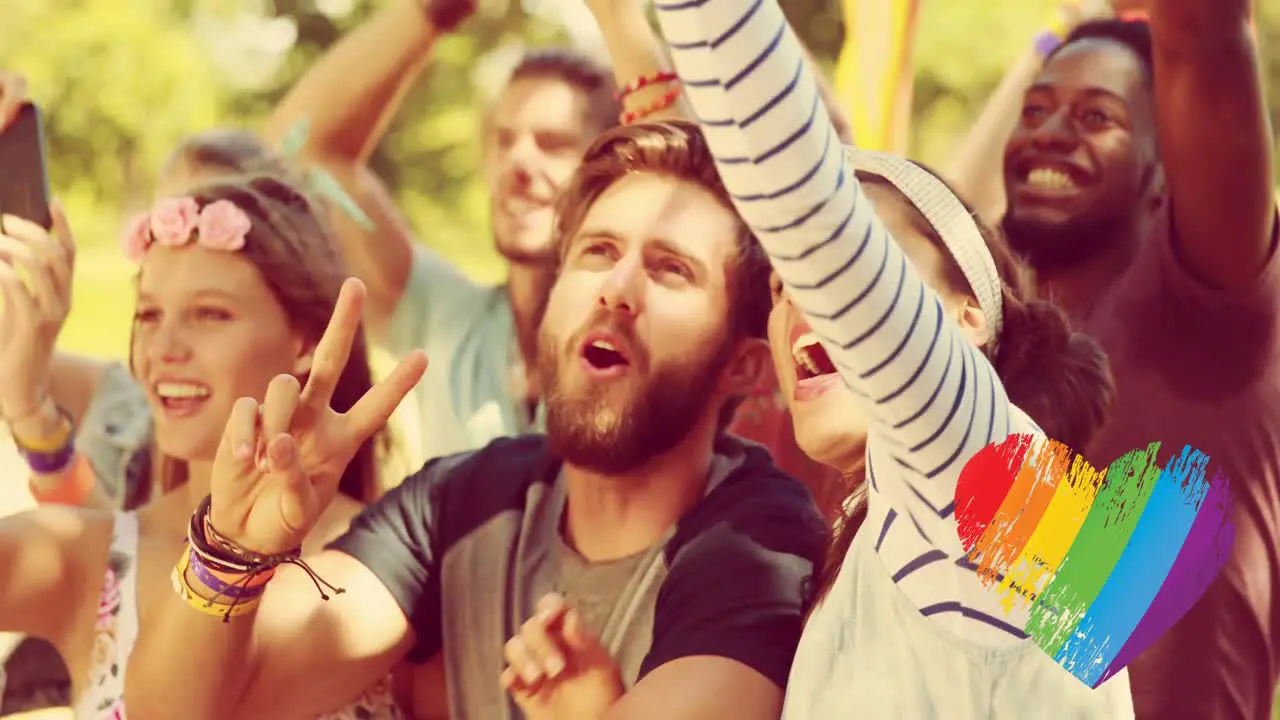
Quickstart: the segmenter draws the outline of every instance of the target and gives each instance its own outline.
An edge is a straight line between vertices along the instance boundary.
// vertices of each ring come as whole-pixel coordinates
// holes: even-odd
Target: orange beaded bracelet
[[[660,98],[640,109],[622,113],[620,117],[620,123],[624,125],[628,125],[646,118],[654,114],[670,107],[676,102],[680,95],[679,91],[673,90],[666,93]]]

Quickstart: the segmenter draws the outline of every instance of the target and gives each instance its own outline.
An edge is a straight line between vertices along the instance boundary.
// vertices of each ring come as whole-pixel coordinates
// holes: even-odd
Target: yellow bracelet
[[[261,601],[261,597],[243,601],[235,604],[218,602],[202,597],[193,590],[186,579],[186,573],[189,562],[189,556],[185,551],[181,558],[174,568],[171,577],[172,584],[175,591],[189,606],[206,615],[227,619],[233,617],[240,617],[254,612]]]
[[[16,447],[20,450],[40,454],[52,454],[63,449],[71,439],[74,429],[72,424],[65,414],[59,411],[60,420],[58,432],[45,438],[31,439],[20,437],[15,433],[13,437]],[[41,410],[45,409],[41,405]]]

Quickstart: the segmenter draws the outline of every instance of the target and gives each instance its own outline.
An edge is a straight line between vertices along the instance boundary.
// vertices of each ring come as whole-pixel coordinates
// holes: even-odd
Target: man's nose
[[[1030,132],[1030,141],[1037,150],[1065,153],[1075,149],[1080,139],[1070,118],[1070,112],[1068,108],[1061,108],[1052,113]]]
[[[604,281],[597,299],[599,305],[608,309],[636,316],[642,309],[644,286],[644,270],[641,258],[637,255],[627,255],[615,264]]]

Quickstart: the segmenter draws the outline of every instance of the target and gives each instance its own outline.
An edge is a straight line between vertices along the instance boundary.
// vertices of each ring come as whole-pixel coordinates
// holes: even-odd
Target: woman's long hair
[[[248,215],[252,224],[244,249],[238,252],[257,267],[275,299],[281,304],[291,324],[304,340],[314,345],[320,340],[334,311],[341,286],[347,275],[321,208],[301,190],[277,175],[260,174],[219,179],[188,192],[200,207],[223,199],[231,202]],[[333,394],[332,408],[342,413],[350,409],[373,384],[364,332],[359,332]],[[375,446],[384,441],[382,432],[361,446],[343,474],[338,490],[364,504],[377,497],[379,487]],[[187,463],[165,455],[160,470],[160,491],[167,492],[187,481]],[[130,367],[133,367],[133,336],[130,340]]]

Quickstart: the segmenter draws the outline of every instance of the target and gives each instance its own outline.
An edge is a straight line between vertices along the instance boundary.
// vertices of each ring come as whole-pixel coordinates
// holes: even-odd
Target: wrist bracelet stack
[[[88,463],[76,451],[74,440],[74,423],[72,417],[65,409],[55,406],[61,421],[56,432],[48,436],[34,439],[21,437],[10,427],[14,445],[32,472],[29,482],[29,490],[38,503],[81,507],[90,496],[96,484],[96,477]]]
[[[203,614],[220,617],[227,623],[231,618],[251,614],[260,604],[267,585],[280,565],[293,564],[306,571],[325,601],[331,598],[326,589],[336,594],[344,593],[344,589],[337,588],[321,578],[300,558],[301,549],[270,555],[257,553],[242,547],[217,531],[210,522],[211,498],[206,496],[190,519],[186,547],[170,575],[174,590],[189,606]]]

